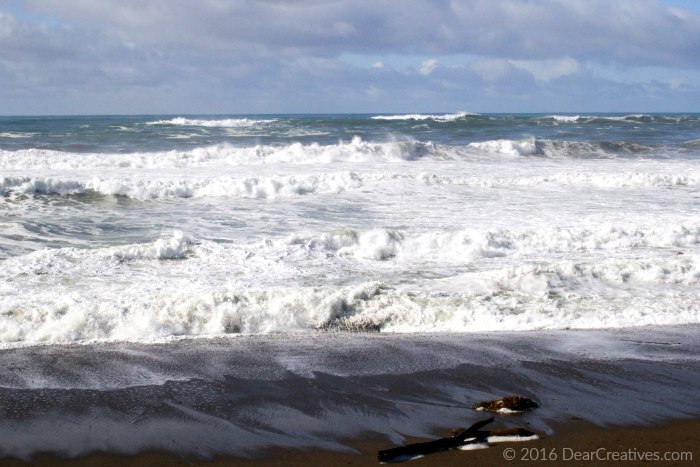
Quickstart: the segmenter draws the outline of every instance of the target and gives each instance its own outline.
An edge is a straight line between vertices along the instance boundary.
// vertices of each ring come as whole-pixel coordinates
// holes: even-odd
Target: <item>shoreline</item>
[[[545,439],[513,445],[517,447],[564,446],[585,431],[596,441],[619,431],[623,438],[638,429],[664,439],[665,447],[682,447],[674,439],[687,433],[700,434],[698,388],[700,384],[700,326],[685,326],[619,330],[488,334],[417,335],[323,334],[300,336],[261,336],[209,341],[194,340],[162,345],[117,344],[108,346],[37,347],[0,351],[0,402],[0,455],[5,465],[22,465],[18,459],[33,460],[40,465],[60,465],[63,461],[121,465],[133,458],[141,465],[172,465],[178,458],[189,465],[269,465],[325,463],[322,459],[353,465],[377,464],[377,450],[448,436],[451,429],[489,418],[490,414],[471,410],[475,402],[516,394],[533,398],[541,405],[537,410],[515,415],[496,414],[492,429],[526,427]],[[443,456],[449,462],[486,456],[492,461],[501,446],[479,451],[438,453],[426,457],[426,463]]]
[[[535,441],[502,443],[483,449],[469,451],[451,450],[433,454],[401,464],[419,467],[437,465],[445,466],[484,465],[522,466],[533,465],[563,466],[584,465],[618,465],[633,466],[664,465],[692,466],[700,457],[700,418],[669,421],[651,426],[600,427],[581,421],[568,421],[557,426],[553,434]],[[252,458],[238,457],[231,455],[215,457],[211,459],[192,459],[161,451],[146,452],[135,455],[122,455],[104,452],[96,452],[75,458],[65,458],[49,454],[38,454],[28,462],[15,458],[0,458],[0,466],[17,467],[29,465],[51,467],[126,466],[191,466],[212,467],[233,466],[237,467],[302,465],[309,466],[342,465],[352,466],[379,465],[376,455],[377,451],[392,446],[386,441],[376,437],[360,438],[345,441],[354,452],[342,452],[317,449],[271,449],[262,451]],[[427,439],[408,439],[407,442],[419,442]]]

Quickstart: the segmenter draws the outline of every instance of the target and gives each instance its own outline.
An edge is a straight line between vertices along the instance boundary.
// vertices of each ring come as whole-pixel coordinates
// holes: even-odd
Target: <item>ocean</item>
[[[254,456],[271,447],[349,450],[344,440],[370,433],[401,444],[404,436],[434,436],[436,427],[467,426],[484,417],[470,409],[479,400],[521,393],[539,400],[541,411],[499,424],[529,423],[529,427],[550,434],[552,423],[575,416],[597,424],[653,423],[663,419],[697,416],[700,378],[700,114],[470,114],[442,114],[0,117],[0,394],[0,455],[30,460],[39,452],[74,458],[94,451],[133,454],[156,449],[198,459],[219,455]]]
[[[0,347],[109,341],[158,342],[180,337],[336,331],[413,332],[533,331],[573,328],[604,328],[700,322],[700,115],[487,115],[457,114],[359,115],[1,117],[0,130]]]

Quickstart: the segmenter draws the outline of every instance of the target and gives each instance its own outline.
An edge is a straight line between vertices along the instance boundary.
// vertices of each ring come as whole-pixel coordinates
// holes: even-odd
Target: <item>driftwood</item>
[[[469,438],[474,438],[474,442],[484,442],[489,433],[485,431],[479,431],[482,427],[493,422],[495,418],[490,418],[474,424],[465,430],[451,437],[438,439],[433,441],[411,444],[404,446],[378,451],[378,458],[379,462],[398,462],[416,457],[447,450],[455,448],[464,444]]]
[[[521,412],[534,409],[539,406],[536,402],[531,399],[521,396],[508,396],[501,398],[503,399],[488,401],[482,401],[472,407],[473,409],[479,411],[483,410],[502,413]]]

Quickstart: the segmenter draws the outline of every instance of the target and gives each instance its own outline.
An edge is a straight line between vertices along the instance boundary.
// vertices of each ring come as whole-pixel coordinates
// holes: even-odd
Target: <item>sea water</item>
[[[113,341],[166,342],[174,338],[250,334],[362,331],[385,333],[435,333],[603,328],[700,323],[700,114],[482,115],[461,112],[456,114],[344,115],[0,117],[0,347]]]

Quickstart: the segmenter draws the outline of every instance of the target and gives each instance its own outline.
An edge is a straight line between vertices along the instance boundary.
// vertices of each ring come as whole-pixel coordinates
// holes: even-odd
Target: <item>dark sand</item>
[[[614,465],[623,466],[638,466],[661,465],[694,466],[700,464],[700,420],[683,420],[650,427],[629,427],[599,428],[584,422],[572,421],[557,427],[554,434],[539,440],[519,443],[506,443],[492,446],[487,449],[468,451],[453,450],[434,454],[400,464],[413,467],[430,466],[463,466],[467,465],[486,466],[533,466],[537,465],[560,466]],[[32,465],[52,467],[125,466],[296,466],[348,466],[379,465],[376,458],[377,451],[392,446],[385,441],[373,439],[347,442],[356,449],[357,453],[342,453],[318,450],[270,450],[253,459],[244,459],[232,457],[221,457],[210,460],[188,460],[166,453],[146,453],[135,456],[120,456],[112,454],[96,453],[75,459],[63,459],[48,455],[39,455],[33,459]],[[9,467],[31,465],[16,459],[3,459],[0,464]],[[505,461],[506,449],[513,449],[515,458]],[[674,456],[677,460],[664,460],[665,455]],[[639,460],[643,457],[651,460]],[[541,456],[548,456],[544,461]],[[587,461],[584,456],[591,456]]]
[[[544,435],[542,440],[494,446],[484,450],[437,453],[404,465],[602,465],[600,455],[622,456],[690,452],[693,459],[664,463],[660,460],[612,461],[608,465],[700,465],[700,326],[685,326],[622,330],[444,335],[320,334],[299,336],[251,336],[242,338],[184,341],[159,345],[130,344],[35,347],[0,351],[0,465],[108,465],[377,465],[377,450],[448,435],[453,427],[468,426],[490,415],[470,409],[475,402],[518,393],[535,399],[541,408],[519,415],[498,415],[488,429],[523,427]],[[506,447],[515,449],[512,462],[502,458]],[[529,452],[533,460],[522,459]]]

